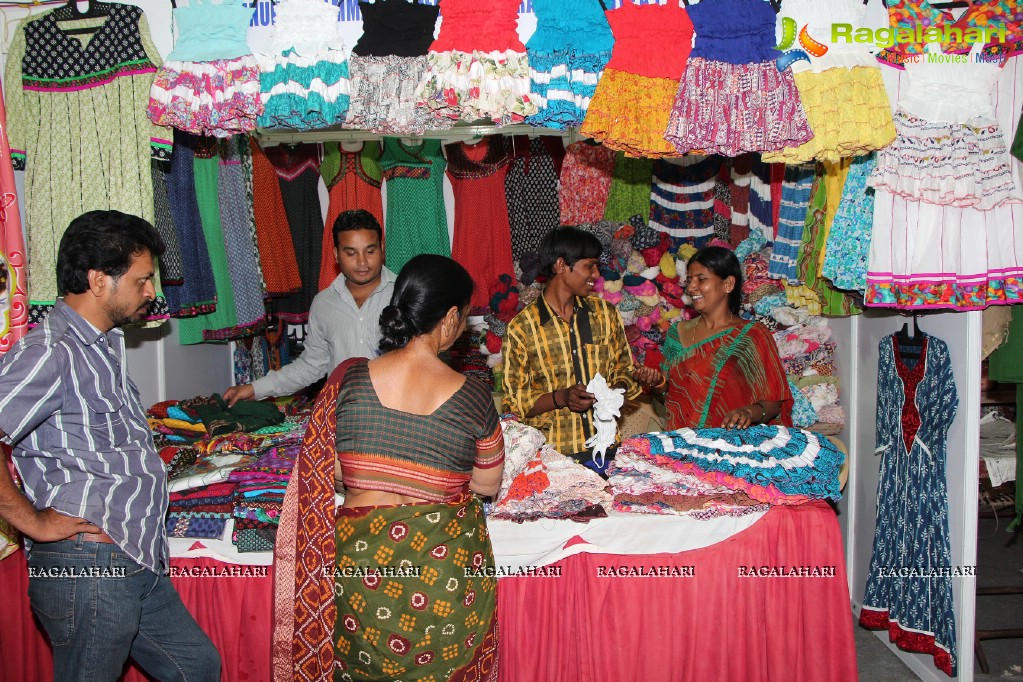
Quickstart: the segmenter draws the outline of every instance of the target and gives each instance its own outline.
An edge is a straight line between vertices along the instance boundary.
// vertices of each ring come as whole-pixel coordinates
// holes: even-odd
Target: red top
[[[519,0],[440,0],[441,24],[439,35],[430,46],[431,52],[461,51],[466,52],[479,51],[486,52],[511,50],[525,53],[525,48],[518,36],[517,28]]]
[[[673,2],[663,5],[637,5],[625,0],[620,8],[605,12],[615,39],[612,56],[605,67],[642,76],[681,80],[692,46],[694,28],[685,8]]]

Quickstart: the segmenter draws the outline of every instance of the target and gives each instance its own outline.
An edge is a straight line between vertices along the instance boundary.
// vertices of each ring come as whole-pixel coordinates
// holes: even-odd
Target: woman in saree
[[[739,262],[733,252],[723,247],[709,246],[696,253],[687,264],[686,291],[698,316],[688,321],[681,321],[669,330],[664,348],[661,384],[653,390],[666,395],[667,429],[717,427],[745,428],[755,424],[776,424],[791,426],[792,397],[773,337],[768,329],[756,321],[747,321],[740,317],[742,274]]]
[[[451,370],[439,357],[464,331],[474,282],[464,268],[449,258],[423,254],[410,260],[398,275],[391,301],[380,316],[382,356],[345,362],[335,370],[320,396],[337,396],[332,415],[315,408],[296,468],[297,484],[296,539],[286,533],[275,558],[275,571],[293,567],[294,582],[282,578],[276,582],[274,663],[275,679],[342,680],[497,680],[496,580],[486,574],[495,563],[479,496],[492,496],[499,490],[504,460],[504,439],[489,385]],[[308,481],[322,481],[326,460],[344,504],[323,517],[324,493],[307,494]],[[284,612],[289,595],[294,605],[294,617]],[[290,517],[287,497],[281,530]],[[304,471],[310,461],[315,462],[315,472]]]

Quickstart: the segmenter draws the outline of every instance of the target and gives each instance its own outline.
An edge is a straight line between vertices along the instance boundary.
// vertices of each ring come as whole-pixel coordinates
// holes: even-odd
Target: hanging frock
[[[653,158],[677,155],[675,148],[663,138],[680,78],[685,70],[693,34],[693,25],[686,10],[677,3],[639,5],[627,0],[619,8],[606,11],[606,17],[615,39],[611,58],[604,70],[580,130],[581,134],[599,140],[610,148],[622,151],[631,156]]]
[[[218,4],[209,0],[196,0],[185,6],[172,9],[178,32],[174,47],[166,62],[161,65],[153,81],[147,111],[151,120],[158,125],[171,126],[185,131],[218,137],[226,137],[255,130],[257,117],[264,111],[260,94],[259,67],[246,42],[246,35],[253,11],[252,6],[239,0],[226,0]]]
[[[600,221],[603,217],[612,178],[615,155],[613,149],[583,141],[568,145],[561,172],[559,200],[561,225],[575,225]]]
[[[254,212],[260,261],[269,296],[286,296],[296,292],[303,286],[291,235],[291,231],[277,174],[274,166],[254,138],[249,138],[252,155],[252,178],[254,201]]]
[[[535,31],[526,43],[531,79],[531,96],[539,110],[525,121],[531,125],[559,129],[579,126],[583,121],[604,67],[610,58],[614,40],[601,2],[569,0],[533,0],[533,9],[537,23]]]
[[[565,154],[563,143],[560,137],[548,136],[530,138],[526,136],[506,136],[505,148],[510,158],[510,164],[505,180],[505,190],[511,234],[512,256],[515,263],[527,254],[534,254],[548,232],[559,225],[559,199],[558,190],[559,176]]]
[[[345,126],[382,133],[420,135],[429,128],[448,127],[434,120],[429,111],[416,106],[415,92],[430,67],[426,54],[432,41],[439,10],[435,5],[409,3],[404,0],[378,0],[372,3],[360,1],[359,6],[363,22],[363,33],[354,47],[349,62],[351,95]]]
[[[271,42],[258,58],[260,71],[260,87],[264,110],[258,121],[260,127],[285,127],[305,130],[329,127],[343,123],[348,110],[350,85],[348,63],[339,29],[339,7],[319,0],[279,0],[274,7],[275,20]]]
[[[776,62],[775,33],[776,16],[771,5],[763,0],[705,0],[688,9],[696,34],[696,40],[680,83],[664,136],[680,154],[696,150],[728,156],[736,156],[745,152],[773,151],[807,142],[813,136],[790,71],[779,70]]]
[[[73,35],[64,32],[63,8],[23,21],[16,30],[7,56],[4,92],[12,160],[16,170],[25,169],[25,228],[27,233],[30,324],[38,323],[57,298],[56,257],[61,237],[72,220],[89,210],[118,210],[151,221],[155,218],[150,158],[170,158],[170,130],[151,125],[144,112],[154,74],[162,59],[152,42],[144,13],[136,6],[109,3],[101,26],[92,34]],[[158,298],[150,308],[148,319],[158,321],[167,318],[166,303],[158,286]]]
[[[838,25],[848,26],[854,32],[865,24],[866,4],[860,0],[784,0],[778,19],[794,21],[827,50],[825,54],[793,62],[790,69],[814,137],[802,145],[764,154],[764,161],[794,164],[814,159],[832,161],[847,157],[861,155],[888,146],[896,136],[890,106],[877,60],[869,50],[873,45],[831,39],[832,27]]]
[[[899,136],[890,148],[879,153],[877,167],[867,183],[876,188],[865,301],[868,306],[970,310],[992,305],[1023,302],[1023,206],[1019,202],[1021,182],[1019,164],[1009,164],[1000,130],[1015,127],[1020,116],[1023,69],[1012,59],[1002,69],[996,64],[978,60],[976,52],[957,62],[932,63],[913,61],[906,63],[895,121]]]
[[[385,255],[387,268],[398,274],[407,261],[418,254],[429,253],[451,257],[451,251],[443,193],[443,180],[446,163],[441,151],[441,142],[433,138],[407,145],[400,138],[385,138],[383,152],[380,162],[386,184],[387,208],[385,233],[387,244]]]
[[[372,214],[380,224],[384,224],[381,192],[382,180],[382,171],[379,164],[382,148],[378,141],[366,141],[358,151],[348,151],[340,144],[326,153],[321,168],[321,173],[329,161],[336,157],[338,169],[330,178],[324,178],[328,188],[329,203],[327,216],[323,231],[318,283],[318,290],[324,290],[340,273],[334,253],[333,226],[336,219],[342,211],[362,209]]]
[[[276,172],[290,233],[290,243],[294,249],[300,284],[298,291],[285,297],[271,299],[271,310],[274,315],[289,322],[303,323],[307,320],[312,299],[318,292],[321,257],[322,214],[319,199],[319,185],[321,181],[319,170],[319,145],[306,143],[297,145],[283,145],[267,148],[266,153]]]
[[[530,71],[525,47],[520,41],[517,31],[519,0],[440,0],[441,24],[440,33],[430,46],[428,56],[430,67],[427,75],[416,91],[416,104],[430,111],[446,127],[458,120],[471,121],[488,118],[498,125],[517,124],[537,111],[537,107],[530,97]]]
[[[512,255],[512,244],[505,190],[509,159],[505,152],[503,136],[495,135],[485,137],[473,146],[462,142],[445,145],[448,162],[447,172],[453,191],[455,203],[454,229],[451,250],[452,258],[465,267],[475,281],[471,305],[475,309],[489,309],[490,293],[503,274],[515,279]]]
[[[874,205],[874,191],[867,187],[867,178],[875,166],[875,154],[855,158],[850,167],[832,228],[828,236],[822,274],[833,282],[836,287],[863,293],[866,287],[867,272],[870,242],[870,234]]]
[[[13,168],[10,163],[11,152],[6,132],[6,114],[0,90],[0,356],[4,353],[27,332],[28,307],[27,302],[26,271],[27,261]],[[0,529],[0,558],[15,549],[4,549],[2,540],[5,533]],[[17,539],[12,545],[17,546]]]
[[[650,220],[650,195],[653,173],[653,163],[652,159],[627,157],[623,152],[618,152],[615,159],[611,183],[604,212],[603,219],[621,223],[627,222],[633,215],[640,215],[644,224]]]
[[[681,159],[659,159],[653,162],[653,178],[650,197],[650,227],[670,236],[674,247],[689,242],[698,249],[709,244],[715,235],[715,184],[724,160],[720,157],[692,155]]]
[[[859,623],[868,629],[888,630],[890,640],[904,650],[933,656],[936,667],[952,677],[956,677],[957,643],[952,578],[933,575],[918,577],[890,576],[892,570],[915,569],[926,571],[951,568],[946,474],[947,434],[957,411],[958,400],[948,347],[942,340],[923,334],[920,358],[914,363],[904,358],[895,335],[883,338],[879,345],[876,454],[882,455],[877,497],[878,508],[873,550]]]

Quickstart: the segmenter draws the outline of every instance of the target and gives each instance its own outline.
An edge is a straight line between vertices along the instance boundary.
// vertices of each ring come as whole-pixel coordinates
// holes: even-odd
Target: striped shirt
[[[542,295],[536,301],[525,308],[509,323],[502,349],[504,357],[504,395],[502,410],[519,415],[523,422],[542,431],[551,445],[564,454],[573,454],[585,451],[584,441],[595,432],[591,412],[577,413],[564,408],[525,418],[536,402],[544,394],[579,383],[586,385],[599,372],[610,386],[625,386],[628,399],[637,397],[641,391],[631,374],[633,362],[620,315],[614,307],[599,298],[577,298],[571,320],[567,322],[552,311]],[[593,343],[587,343],[580,326],[582,320],[588,321]]]
[[[45,320],[0,358],[0,428],[6,435],[4,441],[13,446],[13,456],[28,498],[38,510],[51,507],[60,512],[82,518],[102,528],[130,558],[157,573],[167,566],[168,551],[164,521],[168,500],[165,468],[155,449],[138,390],[127,374],[123,331],[115,329],[103,334],[62,301],[58,301]]]

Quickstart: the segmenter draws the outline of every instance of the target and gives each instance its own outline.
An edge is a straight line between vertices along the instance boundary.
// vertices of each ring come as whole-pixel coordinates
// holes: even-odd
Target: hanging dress
[[[254,138],[250,138],[250,147],[252,154],[252,178],[254,201],[254,212],[260,261],[269,296],[286,296],[296,292],[303,286],[295,253],[288,219],[276,170],[270,160]]]
[[[879,153],[876,168],[869,181],[870,186],[888,191],[908,199],[956,207],[973,207],[987,211],[1010,199],[1019,200],[1011,172],[1005,139],[994,116],[993,90],[1003,68],[996,62],[968,61],[980,51],[976,50],[962,62],[929,61],[944,56],[932,44],[923,58],[903,64],[910,83],[900,96],[895,118],[897,136],[894,142]]]
[[[827,50],[823,55],[793,62],[790,69],[814,137],[802,145],[764,154],[764,161],[794,164],[814,159],[832,161],[846,157],[862,155],[889,145],[896,135],[890,105],[877,60],[869,50],[872,45],[831,39],[832,26],[847,26],[852,33],[864,25],[866,6],[861,0],[831,0],[824,2],[813,0],[785,0],[778,18],[791,21],[805,30],[808,37]]]
[[[776,17],[771,4],[762,0],[706,0],[688,9],[696,34],[696,41],[680,83],[664,137],[682,154],[696,150],[728,156],[736,156],[745,152],[773,151],[804,143],[813,136],[790,71],[778,69],[775,33]]]
[[[529,62],[531,82],[531,97],[538,107],[538,112],[525,121],[531,125],[559,129],[578,127],[582,123],[604,68],[611,56],[614,39],[604,13],[605,9],[602,2],[569,0],[533,0],[533,10],[536,17],[536,29],[525,45]]]
[[[605,68],[580,130],[581,134],[600,140],[610,148],[622,151],[631,156],[653,158],[678,155],[675,150],[663,137],[680,79],[685,70],[693,34],[693,25],[686,10],[677,3],[638,5],[627,0],[619,7],[605,12],[615,40],[611,58]]]
[[[27,302],[26,271],[27,261],[13,168],[10,163],[11,151],[6,132],[6,114],[0,90],[0,356],[4,353],[27,332],[28,307]],[[0,537],[0,557],[15,550],[4,548]],[[17,547],[17,539],[12,546]]]
[[[341,273],[334,255],[333,226],[339,214],[344,211],[362,209],[372,214],[380,224],[384,224],[381,192],[382,180],[382,171],[379,164],[382,148],[378,141],[364,141],[360,149],[353,151],[346,150],[341,143],[326,153],[321,172],[328,161],[328,157],[337,156],[338,170],[327,182],[329,201],[327,216],[323,231],[318,283],[318,290],[324,290]]]
[[[561,172],[559,201],[561,225],[575,225],[597,222],[602,220],[610,188],[615,158],[615,152],[610,148],[585,141],[581,141],[569,145],[566,149],[566,153]]]
[[[345,126],[382,133],[420,135],[429,128],[444,127],[433,120],[429,112],[416,106],[415,92],[430,67],[426,55],[432,41],[439,10],[435,5],[409,3],[404,0],[378,0],[372,3],[360,2],[359,7],[363,21],[363,33],[354,47],[349,62],[351,95]]]
[[[440,0],[441,24],[440,32],[429,48],[428,57],[430,69],[416,92],[417,105],[431,111],[435,119],[444,122],[441,127],[446,127],[459,120],[470,121],[489,119],[498,125],[518,123],[538,111],[530,96],[530,71],[525,47],[520,41],[517,30],[519,0]]]
[[[474,145],[459,142],[446,145],[447,173],[454,194],[455,212],[451,254],[471,275],[475,284],[470,306],[477,309],[489,309],[491,291],[501,275],[510,275],[513,285],[515,279],[512,255],[512,244],[505,190],[509,159],[505,152],[503,135],[494,135],[485,137]]]
[[[890,640],[905,651],[933,655],[935,665],[949,676],[956,677],[957,643],[952,576],[930,575],[928,571],[952,568],[948,521],[949,514],[946,476],[947,434],[957,411],[958,400],[948,347],[942,340],[924,333],[919,358],[915,363],[903,357],[896,335],[883,338],[879,345],[876,454],[881,456],[873,550],[859,623],[870,629],[888,631]],[[926,574],[915,578],[889,575],[899,569],[918,569]]]
[[[274,7],[274,27],[270,43],[258,59],[260,71],[260,89],[265,111],[257,120],[260,127],[283,127],[304,130],[329,127],[343,123],[348,110],[350,85],[348,63],[339,29],[339,6],[319,0],[279,0]]]
[[[680,159],[658,159],[653,162],[653,177],[650,196],[650,227],[668,235],[676,248],[684,243],[689,243],[698,248],[708,245],[715,235],[715,193],[716,181],[722,166],[723,159],[718,156],[706,156],[693,155]]]
[[[874,206],[874,191],[867,187],[867,178],[875,166],[875,154],[854,158],[847,175],[841,198],[831,230],[828,235],[822,274],[833,282],[836,287],[863,293],[866,287],[871,228]]]
[[[185,131],[218,137],[254,131],[257,117],[264,111],[260,96],[259,67],[246,42],[246,35],[253,11],[252,6],[240,0],[227,0],[218,4],[208,0],[197,0],[186,6],[172,9],[179,33],[168,59],[158,70],[152,85],[147,111],[151,120],[158,125],[171,126]]]
[[[505,148],[510,158],[510,164],[505,180],[505,190],[511,234],[513,260],[517,262],[526,254],[535,254],[541,241],[549,231],[559,225],[559,205],[558,184],[565,153],[562,138],[554,136],[533,137],[521,136],[506,136]]]
[[[380,162],[386,184],[387,208],[385,233],[387,244],[385,255],[387,268],[397,274],[407,261],[418,254],[431,253],[450,257],[451,251],[443,193],[443,181],[446,163],[441,151],[441,142],[433,138],[406,145],[400,138],[385,138],[383,152]]]
[[[68,34],[64,8],[24,20],[16,30],[7,56],[4,91],[11,155],[16,170],[25,169],[25,228],[27,236],[30,324],[38,323],[57,299],[56,258],[61,237],[72,220],[89,210],[118,210],[152,222],[155,216],[149,159],[170,158],[170,131],[150,124],[144,111],[160,56],[151,40],[145,14],[136,6],[109,3],[102,6],[108,14],[96,20],[103,23],[93,34]],[[148,318],[157,323],[167,316],[166,303],[158,286],[158,298],[150,308]]]
[[[319,291],[319,279],[321,260],[322,215],[319,200],[319,186],[320,182],[318,145],[309,143],[297,145],[283,145],[267,148],[266,153],[276,172],[290,233],[290,242],[294,250],[300,285],[299,290],[288,296],[271,299],[271,310],[275,316],[293,323],[303,323],[307,320],[312,299]]]
[[[603,219],[625,224],[633,215],[640,215],[644,224],[650,221],[650,196],[653,173],[653,163],[652,159],[627,157],[623,152],[616,152],[611,183],[604,212]]]

